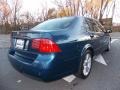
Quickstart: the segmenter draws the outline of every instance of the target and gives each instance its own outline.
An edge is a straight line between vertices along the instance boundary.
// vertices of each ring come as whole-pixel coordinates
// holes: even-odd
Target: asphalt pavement
[[[113,33],[112,35],[111,33],[112,39],[115,42],[112,42],[111,50],[108,52],[106,52],[102,53],[102,57],[103,57],[106,63],[106,65],[102,64],[98,62],[94,61],[92,71],[90,75],[87,79],[83,80],[78,78],[75,78],[72,82],[68,82],[63,79],[58,80],[50,82],[45,82],[41,81],[37,78],[31,77],[25,74],[22,74],[14,69],[9,62],[7,57],[8,49],[10,45],[10,42],[9,35],[0,35],[0,90],[120,90],[120,33]]]

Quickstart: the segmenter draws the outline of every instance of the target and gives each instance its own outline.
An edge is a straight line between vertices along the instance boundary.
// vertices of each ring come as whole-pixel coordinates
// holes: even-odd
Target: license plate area
[[[21,39],[16,39],[16,43],[15,48],[19,49],[23,49],[24,47],[24,45],[25,41]]]

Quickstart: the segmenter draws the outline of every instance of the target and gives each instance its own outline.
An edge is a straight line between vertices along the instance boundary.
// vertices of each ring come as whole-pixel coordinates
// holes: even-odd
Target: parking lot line
[[[118,40],[119,39],[112,39],[111,42],[112,43]]]
[[[105,60],[102,55],[103,54],[98,54],[100,55],[94,56],[94,60],[106,66],[107,66],[107,64]],[[63,78],[63,80],[68,81],[66,82],[71,83],[74,79],[75,81],[76,76],[74,75],[70,75],[68,76]],[[119,39],[112,39],[111,42],[112,43],[118,40]]]
[[[71,83],[74,79],[75,81],[76,76],[74,75],[70,75],[68,76],[63,78],[63,80],[68,81],[66,82]]]
[[[105,60],[101,54],[100,54],[96,56],[94,56],[94,60],[106,66],[107,66],[107,64]]]

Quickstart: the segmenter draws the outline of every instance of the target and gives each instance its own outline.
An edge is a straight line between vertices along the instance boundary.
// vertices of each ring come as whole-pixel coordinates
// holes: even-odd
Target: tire
[[[106,52],[110,51],[111,47],[111,40],[109,40],[109,41],[106,51],[105,49]]]
[[[78,77],[82,79],[86,79],[90,74],[91,71],[93,58],[92,53],[90,50],[86,50],[82,57],[80,64],[79,69],[76,75]],[[88,59],[88,57],[89,57],[89,58]],[[88,60],[89,60],[89,61],[88,62]]]

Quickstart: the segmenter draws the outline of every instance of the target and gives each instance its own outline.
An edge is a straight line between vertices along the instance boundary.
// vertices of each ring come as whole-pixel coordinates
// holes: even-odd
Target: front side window
[[[97,27],[103,32],[105,32],[105,28],[97,21],[96,20]]]
[[[94,24],[94,26],[93,24],[94,32],[101,32],[103,31],[99,28],[97,24]]]
[[[103,32],[104,29],[101,24],[98,23],[98,21],[90,19],[92,20],[88,21],[90,22],[89,27],[92,29],[89,29],[93,32]]]

